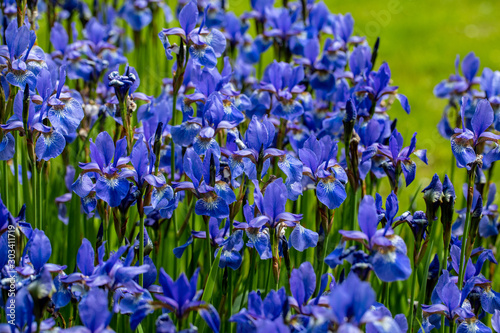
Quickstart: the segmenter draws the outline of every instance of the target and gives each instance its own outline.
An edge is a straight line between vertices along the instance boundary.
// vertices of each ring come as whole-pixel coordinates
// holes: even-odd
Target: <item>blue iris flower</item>
[[[18,28],[17,19],[13,19],[7,27],[5,31],[5,44],[0,49],[0,57],[4,58],[7,62],[8,71],[6,75],[6,80],[12,85],[24,89],[28,84],[30,91],[34,91],[36,84],[36,75],[38,74],[29,69],[27,64],[29,55],[33,47],[36,40],[36,36],[35,31],[31,30],[24,24]]]
[[[472,130],[466,126],[465,117],[465,109],[471,106],[471,99],[464,96],[462,99],[461,113],[462,119],[462,129],[455,129],[456,134],[451,137],[451,145],[452,151],[457,161],[457,167],[470,169],[472,163],[476,161],[477,155],[476,148],[481,142],[490,141],[498,144],[499,136],[489,131],[488,131],[494,120],[494,113],[490,103],[488,100],[484,99],[478,101],[473,115],[471,121],[471,126]],[[500,153],[495,155],[491,162],[500,159]]]
[[[411,275],[411,267],[407,252],[406,246],[402,238],[394,234],[388,223],[386,228],[377,230],[379,220],[374,199],[370,196],[365,196],[360,204],[358,220],[361,231],[351,231],[341,230],[340,232],[344,240],[355,240],[361,242],[370,252],[370,261],[373,267],[374,272],[382,281],[389,282],[401,280],[405,280]]]
[[[108,291],[98,288],[91,288],[90,290],[83,298],[80,302],[78,308],[80,318],[84,326],[76,326],[70,329],[61,330],[68,333],[74,332],[85,333],[112,333],[113,331],[107,327],[110,323],[113,315],[108,308]]]
[[[247,205],[244,209],[246,223],[236,223],[234,228],[241,229],[245,229],[252,244],[255,247],[262,259],[268,259],[270,252],[270,241],[268,228],[275,232],[280,233],[283,228],[288,227],[294,229],[290,235],[289,241],[294,248],[301,252],[310,247],[315,247],[319,237],[317,233],[304,227],[300,222],[302,215],[289,213],[285,209],[287,198],[287,188],[280,177],[266,187],[264,195],[260,191],[257,180],[254,180],[255,189],[254,194],[256,217],[251,212],[251,206]]]
[[[221,56],[225,49],[226,45],[226,40],[223,34],[218,30],[214,28],[209,30],[204,28],[208,6],[206,7],[203,19],[201,24],[197,31],[194,30],[197,24],[199,15],[197,1],[191,0],[183,7],[179,14],[179,19],[180,27],[165,29],[158,35],[165,49],[167,59],[173,60],[172,51],[174,47],[170,43],[169,36],[176,35],[180,37],[189,50],[190,55],[194,60],[196,64],[212,69],[217,65],[217,58]]]
[[[377,332],[401,332],[401,328],[388,311],[381,311],[381,307],[376,307],[376,295],[369,283],[360,281],[356,274],[351,273],[344,282],[338,285],[333,289],[328,298],[330,307],[325,316],[338,325],[338,330],[348,332],[353,331],[358,331],[360,326],[364,324],[371,324],[375,327]]]
[[[416,150],[416,132],[413,136],[410,143],[410,146],[403,148],[403,136],[395,129],[390,136],[388,146],[381,144],[374,143],[363,152],[362,163],[372,158],[377,155],[387,159],[387,164],[384,168],[394,188],[399,182],[399,177],[401,170],[405,178],[406,186],[410,185],[415,178],[416,172],[416,164],[410,157],[411,153],[415,155],[427,165],[427,152],[425,149],[421,150]]]
[[[229,220],[227,220],[223,229],[218,229],[221,221],[215,218],[210,218],[209,223],[209,236],[211,245],[216,248],[214,255],[214,257],[217,257],[219,251],[222,251],[220,258],[219,265],[220,268],[230,267],[231,269],[236,270],[239,268],[242,262],[242,256],[240,252],[243,247],[243,231],[238,230],[229,235]],[[186,243],[174,249],[173,252],[177,258],[181,258],[187,247],[193,243],[194,238],[202,239],[206,239],[207,236],[205,231],[196,231],[192,230],[191,234]]]
[[[78,178],[72,186],[73,191],[83,199],[90,194],[93,189],[93,185],[89,177],[85,177],[86,173],[93,173],[96,179],[95,190],[96,196],[107,203],[112,207],[117,207],[129,192],[130,183],[121,171],[129,161],[129,157],[122,157],[126,154],[127,146],[126,138],[117,141],[116,147],[110,135],[106,132],[101,132],[97,137],[95,143],[90,139],[91,162],[78,164],[85,172]]]
[[[205,154],[203,161],[193,148],[188,148],[184,156],[183,163],[184,171],[192,181],[190,182],[184,182],[174,183],[174,187],[175,191],[186,190],[193,192],[198,199],[195,205],[195,213],[198,215],[203,215],[220,219],[225,218],[229,216],[229,204],[236,200],[234,193],[228,186],[219,182],[221,180],[220,171],[220,161],[216,154],[212,149],[208,149]],[[212,165],[215,172],[211,173]],[[214,184],[210,185],[211,181]]]
[[[480,64],[479,58],[471,51],[463,60],[461,64],[461,68],[463,76],[459,75],[460,57],[458,54],[455,61],[455,73],[453,74],[446,80],[441,81],[434,89],[434,95],[439,98],[449,98],[458,102],[459,98],[463,95],[463,93],[471,89],[472,85],[479,83],[476,77]]]
[[[338,208],[346,198],[345,184],[347,183],[347,176],[343,168],[336,162],[335,158],[337,154],[337,143],[332,141],[329,136],[325,136],[319,140],[312,134],[305,142],[303,146],[298,152],[300,159],[304,165],[303,172],[316,186],[316,194],[319,201],[324,204],[330,209]]]
[[[278,117],[288,120],[292,120],[303,114],[304,109],[301,103],[295,99],[296,95],[304,91],[305,87],[300,84],[304,77],[304,71],[303,66],[293,67],[287,63],[274,61],[266,69],[261,84],[260,89],[271,93],[277,98],[277,103],[273,107],[272,113]]]
[[[183,272],[174,283],[173,279],[161,268],[160,270],[159,281],[162,287],[162,293],[155,295],[159,302],[154,302],[150,300],[145,300],[137,306],[136,310],[131,317],[131,326],[134,330],[145,317],[156,309],[162,309],[167,313],[173,313],[179,320],[193,311],[198,311],[201,316],[212,330],[218,333],[220,325],[220,318],[215,307],[200,300],[203,290],[197,289],[199,271],[197,269],[189,281]]]

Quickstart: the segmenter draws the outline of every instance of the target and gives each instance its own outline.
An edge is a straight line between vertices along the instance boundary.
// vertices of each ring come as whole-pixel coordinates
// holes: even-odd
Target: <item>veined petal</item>
[[[14,72],[10,72],[6,74],[6,79],[10,84],[25,90],[26,84],[28,84],[30,90],[33,92],[36,86],[36,78],[35,74],[31,72],[32,71],[25,69],[27,70],[14,70]]]
[[[189,49],[190,54],[193,58],[195,62],[202,66],[208,67],[206,68],[210,69],[214,69],[217,64],[217,57],[215,52],[213,48],[206,44],[199,45],[193,44]]]
[[[330,209],[335,209],[339,207],[343,203],[347,196],[344,186],[339,180],[330,177],[328,178],[324,178],[319,181],[317,185],[316,192],[319,201],[326,205]]]
[[[457,161],[457,165],[462,168],[466,167],[467,169],[470,163],[474,162],[476,158],[476,154],[471,144],[471,140],[467,140],[461,139],[459,135],[454,134],[451,139],[451,148],[454,155]]]
[[[174,126],[171,128],[171,132],[172,138],[176,144],[186,147],[192,144],[195,137],[199,134],[201,127],[198,123],[185,122],[180,125]]]
[[[272,112],[275,116],[283,118],[287,120],[293,120],[298,117],[304,113],[303,107],[301,103],[295,100],[284,100],[278,103],[277,103]]]
[[[297,225],[292,232],[289,239],[292,246],[297,250],[301,252],[308,248],[315,247],[317,244],[319,236],[318,233],[305,228],[302,225],[298,224]]]
[[[416,172],[416,163],[410,160],[406,160],[401,163],[402,171],[404,175],[406,184],[406,186],[408,186],[412,183],[415,178]]]
[[[200,199],[196,202],[195,207],[195,214],[200,215],[208,216],[216,218],[221,219],[225,218],[229,216],[229,207],[225,200],[221,197],[217,196],[216,192],[208,192]]]
[[[73,134],[80,124],[80,123],[84,116],[83,110],[80,104],[77,100],[73,98],[69,98],[68,100],[64,100],[62,105],[55,105],[50,108],[48,112],[48,116],[51,123],[56,129],[61,131],[65,135],[69,135]]]
[[[0,160],[6,161],[12,159],[14,155],[15,151],[15,140],[12,134],[8,133],[3,136],[2,142],[1,140],[0,145]]]
[[[63,151],[66,145],[66,141],[63,135],[56,131],[45,134],[41,134],[37,140],[35,150],[38,160],[43,160],[47,161],[60,155]]]
[[[217,181],[214,188],[218,196],[222,197],[226,202],[227,204],[231,204],[236,201],[236,196],[233,190],[229,185],[229,184],[223,181]]]
[[[83,198],[84,197],[88,196],[91,191],[94,190],[94,185],[90,177],[86,174],[80,174],[77,179],[71,186],[71,190],[74,192],[79,196]]]
[[[261,232],[257,229],[251,229],[246,231],[246,233],[252,244],[259,254],[261,259],[264,260],[272,258],[272,252],[271,248],[270,237],[267,232]]]
[[[208,149],[212,149],[216,156],[219,157],[221,156],[221,152],[220,147],[216,140],[212,138],[202,138],[198,135],[199,136],[196,136],[193,142],[193,147],[195,152],[199,155],[204,155]]]
[[[128,194],[130,183],[126,179],[117,177],[109,176],[99,176],[96,185],[96,193],[99,198],[107,203],[112,207],[117,207],[126,196]]]
[[[289,154],[280,157],[278,163],[278,167],[284,172],[287,177],[287,183],[291,183],[300,182],[302,179],[302,173],[303,165],[301,161],[294,157]]]

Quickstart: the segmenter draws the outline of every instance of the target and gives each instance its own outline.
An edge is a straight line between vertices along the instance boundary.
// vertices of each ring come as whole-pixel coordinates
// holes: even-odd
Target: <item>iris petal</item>
[[[53,131],[53,132],[41,135],[39,137],[36,143],[35,151],[38,158],[38,160],[43,160],[47,161],[60,155],[63,151],[65,147],[66,143],[64,136],[57,131]]]
[[[317,185],[316,193],[319,201],[324,204],[330,209],[335,209],[339,207],[343,203],[347,196],[347,194],[344,187],[340,181],[336,179],[329,179],[325,178],[320,180]]]

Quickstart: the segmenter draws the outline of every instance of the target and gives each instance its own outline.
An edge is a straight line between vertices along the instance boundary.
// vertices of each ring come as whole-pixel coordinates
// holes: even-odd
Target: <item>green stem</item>
[[[33,161],[32,166],[32,182],[33,186],[32,195],[32,199],[34,210],[34,215],[35,219],[34,220],[35,228],[41,229],[40,228],[40,226],[38,218],[39,217],[38,212],[38,199],[36,195],[37,195],[38,180],[38,173],[36,165],[36,161]]]
[[[211,245],[210,240],[209,221],[209,217],[205,218],[205,222],[206,240],[206,248],[209,265],[208,267],[211,267],[212,265],[212,264]]]
[[[43,165],[40,165],[40,168],[36,171],[38,172],[38,176],[37,181],[38,179],[37,189],[38,209],[38,216],[39,226],[40,230],[43,230],[43,204],[41,192],[42,184],[42,179],[43,175],[42,171]]]
[[[409,316],[408,314],[409,319],[408,323],[409,327],[409,333],[412,333],[413,331],[414,308],[415,290],[417,274],[417,267],[415,263],[414,262],[412,276],[411,288],[411,292],[409,308]]]
[[[29,168],[28,169],[28,164],[26,146],[25,144],[21,144],[21,163],[22,179],[23,185],[22,183],[23,191],[23,202],[26,204],[28,217],[30,221],[34,221],[34,217],[32,215],[32,209],[29,192],[29,182],[27,173]]]
[[[174,210],[174,212],[172,215],[173,230],[174,240],[174,246],[177,247],[178,245],[178,239],[177,234],[178,230],[177,221],[177,215]],[[176,275],[177,273],[177,263],[178,261],[176,257],[174,255],[173,259],[174,263],[174,271]],[[207,221],[207,226],[208,224],[208,219]],[[206,234],[209,235],[209,233]]]
[[[240,301],[239,312],[243,307],[244,301],[246,294],[248,294],[252,289],[253,281],[255,273],[255,264],[256,250],[254,249],[249,249],[250,255],[250,263],[249,270],[246,281],[245,282],[245,289]]]
[[[467,250],[469,239],[468,235],[470,231],[471,217],[471,212],[473,196],[474,187],[475,171],[475,165],[468,171],[468,187],[467,200],[466,217],[463,237],[462,238],[462,244],[460,260],[459,273],[458,286],[460,290],[462,289],[465,270],[466,264],[469,258],[465,258]]]
[[[175,174],[175,144],[173,139],[171,139],[171,181],[173,182],[175,178],[174,176]],[[176,125],[176,116],[177,112],[176,109],[177,99],[177,95],[178,94],[174,93],[173,98],[172,118],[172,122],[171,125],[174,126]]]
[[[9,199],[8,191],[8,187],[7,168],[7,161],[2,161],[2,188],[3,186],[2,195],[2,199],[6,207],[7,205],[8,207],[8,197]]]
[[[15,146],[16,144],[14,159],[13,157],[14,171],[14,193],[15,191],[14,198],[14,213],[16,214],[18,213],[20,208],[19,205],[19,171],[18,164],[19,148],[20,146],[18,142],[19,142],[18,132],[17,131],[14,133],[15,141]]]
[[[141,267],[144,263],[144,214],[140,214],[140,230],[139,235],[140,239],[139,240],[139,264]],[[143,274],[139,274],[139,284],[142,288],[143,284]]]

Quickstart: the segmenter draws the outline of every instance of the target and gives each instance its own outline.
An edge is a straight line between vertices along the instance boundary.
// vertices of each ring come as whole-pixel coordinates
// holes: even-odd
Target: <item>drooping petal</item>
[[[318,233],[305,228],[302,225],[298,224],[294,229],[290,235],[289,239],[292,246],[297,250],[301,252],[308,248],[316,247],[319,237]]]
[[[102,200],[109,204],[112,207],[117,207],[121,202],[127,195],[129,191],[130,183],[126,179],[112,176],[99,176],[95,187],[97,196]]]
[[[29,242],[28,252],[28,256],[33,267],[38,272],[47,262],[51,255],[52,251],[50,241],[42,230],[35,229]]]
[[[251,229],[246,231],[246,233],[250,241],[259,254],[260,258],[264,260],[272,258],[272,252],[271,248],[270,237],[267,232],[259,232],[258,229]]]
[[[200,199],[196,201],[195,208],[195,214],[200,215],[208,216],[216,218],[221,219],[225,218],[229,216],[229,207],[227,203],[223,198],[219,196],[214,192],[208,192]]]
[[[15,149],[15,141],[14,136],[10,133],[8,133],[3,136],[1,143],[0,141],[0,160],[5,161],[12,159],[14,157]]]
[[[78,127],[80,123],[84,116],[83,110],[81,104],[77,100],[73,98],[68,98],[70,99],[65,99],[60,103],[51,107],[48,112],[48,116],[51,123],[56,130],[60,130],[62,134],[67,135],[72,135]]]
[[[460,136],[454,135],[451,139],[451,148],[454,155],[457,161],[457,165],[462,168],[466,167],[467,169],[470,163],[474,162],[476,158],[476,154],[471,144],[471,140],[462,139]]]
[[[66,145],[66,141],[63,135],[57,131],[53,131],[49,133],[41,134],[37,140],[35,148],[35,152],[39,160],[43,160],[47,161],[60,155],[63,151]]]
[[[317,183],[316,193],[319,201],[324,204],[330,209],[335,209],[339,207],[345,200],[347,196],[344,185],[337,179],[329,178],[323,178]]]

